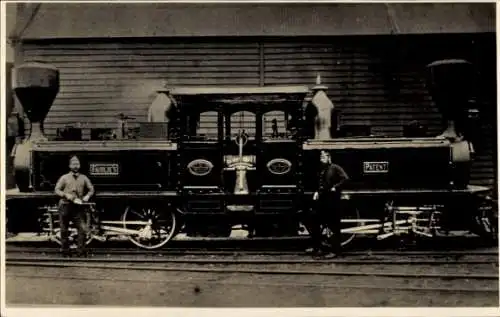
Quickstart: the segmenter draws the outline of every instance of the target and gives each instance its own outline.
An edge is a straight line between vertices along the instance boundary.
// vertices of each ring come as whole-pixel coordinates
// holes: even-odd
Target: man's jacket
[[[346,172],[338,165],[332,163],[324,167],[323,167],[319,174],[319,182],[317,191],[320,195],[325,194],[331,192],[331,188],[335,188],[335,192],[338,193],[342,190],[344,184],[349,178]]]

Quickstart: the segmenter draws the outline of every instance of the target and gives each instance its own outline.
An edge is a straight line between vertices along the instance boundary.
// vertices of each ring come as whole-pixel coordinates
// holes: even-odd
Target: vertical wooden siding
[[[164,82],[169,86],[181,85],[236,86],[243,85],[254,86],[259,84],[259,52],[257,43],[206,43],[200,44],[178,43],[170,43],[166,41],[152,44],[101,43],[95,44],[60,44],[28,45],[24,47],[25,60],[39,60],[51,63],[60,69],[61,89],[46,120],[46,131],[49,136],[53,136],[56,128],[68,124],[82,123],[89,127],[115,126],[116,121],[115,116],[121,113],[134,117],[138,121],[146,121],[147,110],[155,95],[155,91]]]
[[[5,144],[4,142],[6,157],[5,161],[6,183],[6,189],[15,188],[15,182],[12,171],[13,169],[13,160],[10,154],[14,145],[15,141],[15,136],[10,136],[8,130],[8,115],[10,115],[13,110],[14,106],[14,97],[11,84],[11,70],[14,64],[8,61],[5,68],[6,88],[5,90],[6,94],[5,98],[6,100],[6,116],[1,124],[5,124],[7,133],[5,135]]]
[[[267,43],[264,50],[265,62],[265,84],[301,84],[314,85],[317,74],[321,75],[322,83],[329,87],[328,94],[341,114],[341,124],[360,125],[371,125],[373,134],[396,135],[401,135],[404,125],[413,120],[421,120],[430,125],[432,130],[437,132],[435,125],[439,123],[440,115],[436,108],[429,105],[429,98],[423,94],[424,82],[413,74],[401,74],[401,79],[404,87],[399,91],[400,101],[391,103],[387,90],[387,85],[384,81],[383,71],[385,68],[384,61],[371,50],[370,46],[363,42],[345,43],[320,43],[316,42],[288,43]],[[418,93],[420,98],[419,104],[407,104],[405,99]]]
[[[144,121],[156,87],[165,79],[168,85],[187,85],[248,86],[302,84],[313,86],[318,72],[329,89],[328,93],[341,113],[341,124],[371,125],[373,134],[398,136],[402,134],[403,126],[413,120],[418,120],[428,127],[429,134],[437,134],[442,130],[440,113],[428,95],[424,79],[426,63],[439,58],[468,58],[483,69],[494,68],[490,59],[478,52],[477,43],[473,49],[461,42],[454,44],[450,41],[444,46],[455,53],[450,55],[444,49],[437,53],[426,49],[444,39],[429,40],[425,37],[397,44],[382,37],[369,40],[365,38],[334,39],[307,41],[295,39],[278,40],[209,42],[173,43],[166,40],[160,40],[154,43],[146,42],[70,44],[48,42],[24,45],[25,59],[35,59],[52,63],[61,70],[61,90],[47,119],[46,127],[48,134],[53,136],[57,127],[80,122],[87,123],[89,127],[115,126],[114,116],[121,112]],[[483,126],[484,148],[474,164],[472,175],[474,184],[493,185],[496,181],[496,119]],[[201,127],[205,133],[212,133],[216,127],[213,113],[203,117]],[[460,55],[459,50],[468,51]]]

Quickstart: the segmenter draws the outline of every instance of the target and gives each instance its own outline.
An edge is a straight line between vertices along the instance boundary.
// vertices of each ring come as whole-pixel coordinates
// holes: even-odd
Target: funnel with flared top
[[[440,136],[453,139],[458,139],[457,127],[461,118],[466,110],[470,99],[474,97],[475,91],[476,72],[472,64],[466,60],[456,59],[449,59],[447,60],[440,60],[427,65],[428,73],[427,84],[432,98],[436,104],[447,123],[447,128]]]
[[[59,91],[59,70],[55,67],[49,64],[38,62],[28,62],[14,68],[12,76],[12,87],[15,94],[22,106],[31,124],[31,132],[27,139],[32,141],[37,140],[45,140],[46,138],[43,133],[43,123]]]

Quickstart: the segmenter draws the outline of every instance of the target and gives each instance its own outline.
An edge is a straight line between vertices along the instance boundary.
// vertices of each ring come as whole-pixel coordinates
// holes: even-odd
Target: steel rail
[[[13,257],[6,254],[6,263],[13,262],[35,262],[39,263],[54,262],[60,262],[111,263],[155,263],[162,264],[166,263],[189,264],[221,264],[228,265],[251,264],[267,265],[278,264],[331,264],[354,265],[389,265],[393,266],[402,265],[469,265],[494,264],[498,264],[498,259],[474,260],[423,260],[419,259],[399,260],[382,260],[360,259],[356,260],[350,259],[291,259],[196,259],[176,259],[159,257],[159,258],[89,258],[58,258],[24,257]]]
[[[238,269],[216,268],[197,268],[154,266],[109,265],[82,263],[68,263],[52,261],[53,262],[19,261],[6,260],[6,265],[19,266],[33,266],[40,267],[63,268],[75,267],[82,268],[124,270],[157,271],[174,272],[211,273],[242,274],[277,275],[310,275],[333,276],[352,276],[375,277],[408,278],[426,278],[452,280],[453,279],[474,279],[499,280],[499,274],[432,274],[381,272],[363,272],[355,271],[351,272],[345,271],[334,271],[294,270],[282,270],[260,269]]]
[[[135,255],[176,255],[180,254],[187,255],[232,255],[236,254],[253,255],[304,255],[304,251],[300,249],[279,251],[280,250],[254,249],[230,248],[168,248],[161,250],[148,250],[121,248],[93,248],[91,253],[98,254]],[[346,251],[342,254],[349,255],[361,255],[368,256],[381,255],[404,256],[494,256],[498,256],[498,251],[484,250],[486,251],[468,250],[454,250],[428,251],[424,250],[416,251],[409,250],[399,251],[388,251],[368,250],[366,251]],[[6,246],[6,253],[59,253],[59,247],[50,248],[16,247]]]
[[[144,279],[121,279],[101,277],[97,278],[87,277],[78,277],[55,275],[36,275],[14,274],[7,273],[6,277],[24,278],[35,279],[35,278],[56,280],[101,281],[123,282],[136,283],[143,283],[147,282],[149,284],[154,283],[167,284],[171,283],[188,284],[192,284],[196,285],[196,282],[200,282],[206,285],[222,285],[241,286],[294,287],[332,288],[345,289],[364,289],[394,291],[409,291],[413,292],[418,291],[430,292],[465,293],[491,293],[498,294],[498,288],[479,288],[475,287],[471,288],[428,287],[423,288],[421,287],[397,286],[386,286],[375,284],[361,285],[363,284],[347,284],[336,281],[332,283],[309,283],[285,282],[275,283],[255,281],[249,282],[240,282],[216,281],[208,279],[196,278],[192,278],[188,280],[184,279],[173,279],[163,280],[157,279],[144,281]]]

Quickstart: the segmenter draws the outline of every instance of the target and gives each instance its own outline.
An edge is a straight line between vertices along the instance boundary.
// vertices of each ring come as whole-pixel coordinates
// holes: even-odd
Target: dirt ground
[[[8,267],[6,271],[6,305],[17,304],[42,305],[46,304],[69,305],[96,305],[182,307],[326,307],[409,306],[445,306],[449,307],[466,306],[485,307],[498,306],[498,294],[492,293],[440,291],[412,291],[392,289],[408,282],[395,283],[369,278],[345,279],[321,276],[271,276],[247,274],[167,272],[156,272],[132,270],[107,270],[80,268],[70,268],[58,269],[52,268]],[[362,285],[382,286],[376,289],[365,289]]]

